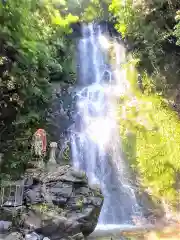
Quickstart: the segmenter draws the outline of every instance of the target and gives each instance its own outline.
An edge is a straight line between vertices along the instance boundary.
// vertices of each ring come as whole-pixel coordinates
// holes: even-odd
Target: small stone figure
[[[46,131],[43,129],[38,129],[34,134],[33,136],[32,147],[33,150],[36,156],[37,156],[39,161],[39,165],[42,166],[43,164],[43,159],[46,155],[47,141],[46,135]]]
[[[57,144],[56,142],[51,142],[50,145],[50,154],[49,163],[52,164],[56,164],[56,156],[55,158],[56,154]]]

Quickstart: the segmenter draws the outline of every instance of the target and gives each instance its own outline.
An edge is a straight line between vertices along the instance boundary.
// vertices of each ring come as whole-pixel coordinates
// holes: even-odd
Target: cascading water
[[[128,171],[121,152],[121,144],[118,132],[118,125],[117,127],[114,105],[112,102],[114,90],[121,92],[126,91],[127,84],[125,84],[125,71],[119,70],[119,66],[124,57],[124,53],[119,45],[115,43],[116,61],[114,69],[107,64],[107,58],[106,51],[103,51],[101,44],[102,42],[106,43],[100,26],[91,24],[83,27],[82,30],[83,36],[79,41],[78,45],[79,83],[82,87],[77,94],[77,112],[75,120],[75,125],[71,137],[71,144],[73,164],[75,168],[84,170],[88,177],[90,183],[100,184],[104,197],[104,202],[101,213],[99,217],[99,225],[104,224],[132,224],[132,217],[141,214],[141,210],[137,203],[134,191],[129,182],[128,177]],[[120,81],[116,82],[118,78]]]

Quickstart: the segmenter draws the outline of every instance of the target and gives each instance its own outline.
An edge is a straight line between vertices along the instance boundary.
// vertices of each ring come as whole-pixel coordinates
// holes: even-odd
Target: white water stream
[[[141,210],[137,203],[134,190],[130,184],[128,170],[122,154],[118,126],[116,122],[116,114],[114,100],[116,95],[122,95],[128,88],[125,71],[120,68],[120,64],[125,60],[125,49],[114,40],[115,56],[115,65],[111,66],[107,64],[108,55],[107,50],[109,43],[100,26],[98,25],[89,24],[84,26],[82,30],[83,37],[79,40],[78,45],[79,84],[82,88],[77,94],[78,98],[77,103],[77,112],[75,120],[75,127],[71,137],[72,158],[74,167],[85,171],[91,184],[100,184],[104,197],[104,201],[97,228],[104,226],[115,226],[123,224],[133,224],[132,217],[141,215]],[[106,80],[104,77],[106,74]]]

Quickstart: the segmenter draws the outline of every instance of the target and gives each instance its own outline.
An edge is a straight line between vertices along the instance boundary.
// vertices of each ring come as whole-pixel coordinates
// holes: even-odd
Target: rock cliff
[[[74,170],[71,166],[67,165],[63,166],[56,165],[43,169],[38,168],[34,169],[27,169],[23,183],[21,187],[23,190],[20,196],[21,191],[17,191],[17,187],[15,187],[14,196],[11,192],[11,196],[2,205],[2,212],[9,214],[4,214],[6,217],[14,214],[15,211],[21,208],[19,214],[15,216],[16,221],[13,222],[13,229],[22,234],[22,239],[33,239],[37,240],[46,237],[52,240],[67,239],[82,239],[94,231],[103,202],[103,197],[100,190],[89,186],[85,173]],[[22,206],[18,206],[17,202],[22,202]],[[2,223],[1,230],[4,228]],[[21,197],[23,201],[19,201]],[[12,240],[16,240],[14,236]],[[19,234],[17,234],[18,238],[19,240]],[[7,219],[0,219],[2,220],[8,220]]]

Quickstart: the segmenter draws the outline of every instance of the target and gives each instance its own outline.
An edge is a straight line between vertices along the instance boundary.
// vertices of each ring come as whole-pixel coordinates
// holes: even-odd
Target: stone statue
[[[33,141],[32,145],[35,155],[41,157],[46,155],[47,142],[46,135],[46,131],[43,129],[39,129],[34,133],[33,137]]]
[[[56,164],[56,155],[57,143],[55,142],[51,142],[50,145],[50,152],[49,163],[52,164]]]
[[[34,133],[33,138],[32,145],[32,149],[34,153],[37,158],[39,163],[39,167],[40,167],[45,164],[44,163],[43,160],[46,155],[47,143],[46,131],[43,129],[39,129]]]

